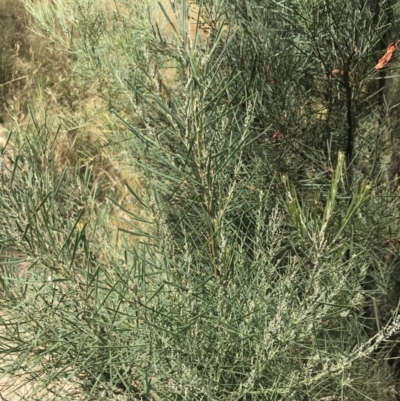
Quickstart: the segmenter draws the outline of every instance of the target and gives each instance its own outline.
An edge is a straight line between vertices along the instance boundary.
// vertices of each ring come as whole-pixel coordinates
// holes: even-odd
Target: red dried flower
[[[397,49],[399,41],[395,42],[394,42],[389,45],[385,54],[379,61],[377,65],[376,64],[375,69],[379,70],[386,66],[391,59],[393,54]]]

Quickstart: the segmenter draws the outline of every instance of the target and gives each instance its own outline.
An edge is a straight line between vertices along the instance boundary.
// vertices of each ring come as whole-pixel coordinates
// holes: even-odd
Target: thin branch
[[[28,78],[27,74],[26,76],[21,76],[23,77],[16,78],[10,81],[0,84],[0,87],[7,85],[12,83],[23,79]]]

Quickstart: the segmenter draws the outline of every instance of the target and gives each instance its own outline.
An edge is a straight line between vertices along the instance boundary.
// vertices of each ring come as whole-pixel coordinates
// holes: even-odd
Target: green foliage
[[[188,1],[174,2],[161,10],[172,34],[143,19],[145,14],[114,13],[110,24],[105,10],[91,2],[68,1],[54,8],[26,1],[40,31],[77,54],[80,75],[99,84],[99,93],[108,99],[111,115],[127,127],[123,138],[114,134],[144,176],[147,185],[144,196],[129,186],[129,191],[146,213],[146,219],[127,208],[124,232],[140,238],[136,245],[115,250],[104,217],[112,203],[98,203],[86,177],[74,172],[57,175],[52,164],[52,146],[37,123],[35,134],[25,133],[0,186],[0,240],[7,252],[3,252],[1,318],[4,334],[3,355],[13,357],[4,371],[8,373],[28,372],[44,386],[68,380],[81,388],[87,399],[166,400],[392,400],[395,396],[395,371],[386,363],[399,328],[396,270],[385,258],[399,237],[398,204],[386,177],[389,144],[394,135],[389,112],[397,100],[384,88],[390,77],[373,72],[381,38],[397,31],[395,3],[366,1],[202,1],[195,15]],[[29,261],[29,275],[18,278],[18,264]],[[65,387],[54,398],[71,397],[72,391]],[[168,86],[163,79],[170,68],[176,71]],[[188,17],[195,19],[195,30],[188,28]],[[344,71],[338,79],[332,70]],[[135,41],[132,32],[141,32]]]

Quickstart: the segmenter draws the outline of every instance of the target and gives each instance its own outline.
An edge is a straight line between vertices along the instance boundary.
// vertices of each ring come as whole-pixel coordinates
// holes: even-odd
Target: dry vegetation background
[[[54,132],[50,135],[56,139],[55,158],[56,168],[61,171],[64,166],[75,166],[79,158],[82,166],[90,165],[93,170],[93,181],[102,182],[101,191],[105,193],[111,187],[118,193],[123,175],[115,157],[107,152],[106,133],[112,129],[107,119],[106,106],[97,95],[95,87],[86,84],[75,75],[73,69],[74,61],[73,57],[46,39],[35,34],[29,28],[30,20],[22,2],[7,0],[0,3],[1,35],[4,39],[0,55],[0,78],[1,82],[0,121],[3,127],[3,143],[11,131],[17,126],[21,129],[33,122],[28,108],[33,107],[36,118],[48,121],[52,120]]]
[[[120,202],[131,202],[125,196],[124,181],[133,186],[139,191],[143,184],[126,155],[111,146],[117,134],[125,130],[124,125],[111,120],[106,102],[101,96],[101,80],[88,83],[76,74],[74,68],[75,57],[47,39],[37,35],[30,28],[32,22],[22,2],[18,0],[5,0],[0,3],[0,36],[2,40],[0,51],[0,140],[3,147],[7,144],[3,156],[4,162],[10,164],[9,153],[14,153],[23,140],[22,135],[36,124],[46,124],[50,141],[54,141],[54,154],[52,158],[56,171],[61,172],[66,166],[72,170],[78,167],[83,176],[89,172],[92,189],[96,191],[96,201],[104,201],[106,194],[112,193],[114,198]],[[113,1],[106,1],[112,11],[116,6]],[[172,75],[167,73],[165,84]],[[118,12],[124,12],[119,5]]]

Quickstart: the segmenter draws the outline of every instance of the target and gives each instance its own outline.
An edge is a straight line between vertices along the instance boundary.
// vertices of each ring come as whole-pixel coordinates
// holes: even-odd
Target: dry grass
[[[0,123],[2,123],[2,142],[6,137],[5,130],[28,129],[33,123],[28,110],[29,105],[34,105],[36,118],[52,125],[50,136],[57,134],[54,159],[59,172],[66,167],[74,170],[78,165],[83,176],[90,170],[91,185],[97,192],[98,201],[103,202],[107,194],[123,203],[125,198],[124,181],[135,187],[138,183],[137,173],[127,166],[130,160],[124,160],[124,170],[119,166],[124,157],[121,153],[117,154],[106,145],[108,141],[106,132],[112,132],[115,127],[111,126],[108,116],[107,104],[97,94],[97,90],[94,85],[83,82],[72,72],[74,57],[56,46],[48,40],[33,33],[29,28],[31,20],[20,0],[4,0],[0,5],[1,34],[5,37],[4,46],[0,53],[0,90],[3,101],[0,105]]]
[[[0,50],[0,93],[3,100],[0,106],[0,119],[7,125],[12,119],[24,124],[28,111],[28,104],[33,104],[38,97],[43,97],[48,107],[54,109],[67,107],[72,108],[81,96],[74,81],[69,73],[73,60],[72,56],[60,51],[49,41],[36,35],[29,30],[30,19],[22,3],[17,0],[5,0],[0,3],[0,36],[4,38],[3,46]],[[40,93],[40,88],[43,88],[43,93]]]

